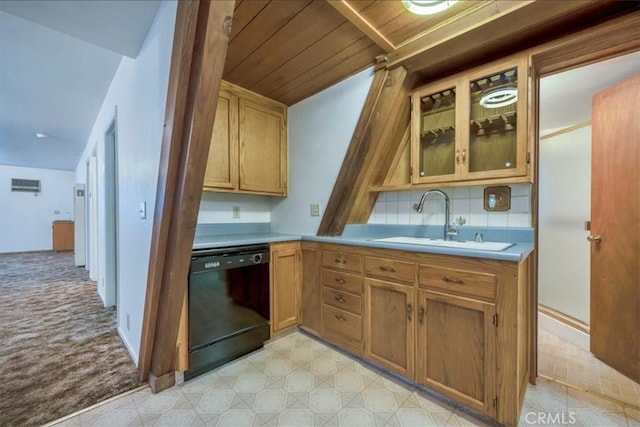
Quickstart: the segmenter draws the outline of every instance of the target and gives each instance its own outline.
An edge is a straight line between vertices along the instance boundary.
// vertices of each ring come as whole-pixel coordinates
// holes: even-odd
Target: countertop
[[[482,232],[486,241],[495,241],[516,243],[503,251],[488,251],[439,247],[372,241],[374,239],[397,236],[426,237],[437,237],[442,228],[437,226],[392,226],[356,225],[348,226],[341,237],[331,237],[302,234],[276,233],[270,231],[270,225],[267,223],[261,224],[213,224],[199,225],[195,240],[192,249],[204,249],[303,240],[337,244],[352,245],[417,252],[501,260],[517,262],[527,257],[533,250],[533,229],[525,228],[512,229],[487,227],[479,228],[466,227],[457,238],[463,240],[472,240],[472,236],[477,232]]]

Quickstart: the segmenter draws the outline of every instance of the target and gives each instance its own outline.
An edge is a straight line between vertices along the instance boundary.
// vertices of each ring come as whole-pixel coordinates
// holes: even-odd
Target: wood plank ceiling
[[[286,104],[291,105],[316,93],[373,64],[376,56],[384,52],[342,15],[325,1],[311,0],[277,0],[265,1],[239,0],[236,5],[231,36],[223,78],[230,82]]]
[[[484,61],[512,53],[570,30],[575,31],[591,24],[585,17],[603,17],[633,8],[634,2],[579,0],[564,2],[493,0],[461,0],[449,9],[436,15],[420,16],[408,12],[399,0],[237,0],[235,7],[233,24],[223,79],[288,105],[294,104],[386,58],[380,66],[394,67],[402,64],[411,71],[417,72],[426,80]]]

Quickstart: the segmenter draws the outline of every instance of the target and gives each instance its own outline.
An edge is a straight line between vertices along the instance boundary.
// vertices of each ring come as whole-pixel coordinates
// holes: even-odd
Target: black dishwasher
[[[215,249],[193,250],[188,285],[189,319],[189,368],[183,376],[187,380],[261,347],[270,336],[269,319],[269,247],[265,245]]]

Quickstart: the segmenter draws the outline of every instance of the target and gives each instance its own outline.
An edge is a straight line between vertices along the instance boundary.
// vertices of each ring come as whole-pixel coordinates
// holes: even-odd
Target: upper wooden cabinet
[[[220,91],[204,182],[204,191],[220,191],[287,196],[288,169],[287,130],[287,106],[224,81]]]
[[[238,188],[238,118],[238,97],[230,92],[229,85],[224,83],[220,90],[207,164],[204,181],[204,189],[217,189],[234,190]]]
[[[418,89],[412,96],[412,132],[411,136],[412,184],[421,184],[484,180],[502,178],[526,177],[529,172],[527,134],[527,110],[528,65],[527,58],[523,56],[469,71]]]

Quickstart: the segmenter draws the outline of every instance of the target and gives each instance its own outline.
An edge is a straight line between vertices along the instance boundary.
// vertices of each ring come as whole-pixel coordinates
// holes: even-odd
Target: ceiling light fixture
[[[41,139],[46,138],[50,138],[50,135],[49,135],[45,133],[37,132],[36,135],[37,138]]]
[[[508,85],[491,88],[484,92],[479,102],[482,107],[487,108],[497,108],[507,106],[517,102],[517,86],[513,84],[508,84]]]
[[[429,15],[438,13],[447,9],[456,3],[459,0],[402,0],[404,7],[409,11],[415,14],[420,15]]]

